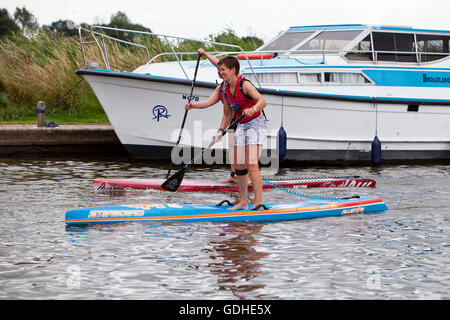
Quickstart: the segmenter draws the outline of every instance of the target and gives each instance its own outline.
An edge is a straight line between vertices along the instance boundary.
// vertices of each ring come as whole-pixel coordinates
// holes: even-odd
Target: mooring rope
[[[46,108],[49,108],[55,106],[57,104],[64,98],[73,90],[84,80],[83,78],[81,79],[71,88],[59,98],[53,103]]]

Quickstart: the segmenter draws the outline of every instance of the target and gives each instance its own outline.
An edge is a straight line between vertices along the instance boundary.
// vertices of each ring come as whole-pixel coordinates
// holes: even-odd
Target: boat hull
[[[74,209],[66,212],[65,219],[67,225],[81,225],[103,223],[136,222],[155,222],[162,221],[195,222],[262,222],[309,219],[332,216],[339,216],[379,212],[389,209],[380,198],[362,197],[357,199],[342,199],[330,201],[314,201],[272,204],[267,204],[267,210],[229,210],[230,206],[211,206],[191,204],[139,204],[108,206]]]
[[[382,160],[448,160],[450,156],[450,141],[447,133],[450,125],[450,100],[391,99],[381,98],[375,100],[370,96],[348,96],[332,94],[316,94],[286,91],[281,95],[280,90],[260,89],[269,106],[265,109],[268,120],[268,141],[262,156],[262,164],[268,164],[276,159],[276,150],[278,129],[282,120],[287,134],[287,151],[286,160],[327,162],[342,161],[371,162],[371,143],[376,133],[381,142]],[[206,147],[217,130],[223,108],[221,102],[204,110],[190,110],[179,147],[173,148],[177,139],[185,110],[184,109],[192,83],[188,80],[167,78],[147,75],[127,74],[103,71],[78,70],[78,74],[88,81],[103,107],[121,142],[134,159],[171,160],[174,164],[188,163],[196,149]],[[214,145],[215,153],[207,152],[199,159],[198,163],[217,164],[227,163],[228,138]],[[207,99],[215,87],[214,83],[198,81],[195,87],[193,101]],[[408,111],[410,106],[418,105],[419,111]],[[282,108],[284,116],[281,120]]]

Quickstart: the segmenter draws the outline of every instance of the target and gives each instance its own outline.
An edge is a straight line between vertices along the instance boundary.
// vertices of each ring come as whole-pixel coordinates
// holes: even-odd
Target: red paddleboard
[[[278,178],[274,179],[267,179],[278,186],[286,188],[324,188],[347,187],[376,187],[376,181],[372,179],[364,178],[357,176],[350,176],[346,177],[330,177],[314,178],[282,179]],[[131,178],[127,179],[96,179],[93,184],[94,190],[98,191],[115,190],[136,189],[147,190],[151,189],[158,190],[162,190],[161,185],[166,179],[136,179]],[[233,192],[238,192],[238,186],[234,183],[225,183],[204,179],[183,179],[183,180],[177,191],[182,192],[193,192],[197,191],[210,192],[220,192],[224,191]],[[270,184],[263,182],[263,189],[270,189],[275,187]],[[252,190],[251,183],[248,190]]]

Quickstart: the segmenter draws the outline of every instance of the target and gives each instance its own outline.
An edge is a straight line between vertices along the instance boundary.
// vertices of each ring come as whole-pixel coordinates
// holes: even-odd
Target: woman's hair
[[[224,65],[229,69],[235,69],[235,74],[239,76],[240,66],[239,62],[237,58],[232,56],[227,56],[225,57],[220,59],[218,63],[219,66]]]

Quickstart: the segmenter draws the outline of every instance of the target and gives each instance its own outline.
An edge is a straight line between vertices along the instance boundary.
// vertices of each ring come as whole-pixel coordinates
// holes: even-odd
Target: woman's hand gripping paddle
[[[193,92],[197,75],[197,73],[201,56],[202,55],[198,54],[194,75],[191,88],[190,94],[188,98],[188,103],[190,103],[193,97]],[[184,116],[183,118],[179,136],[177,140],[176,144],[174,148],[178,145],[181,139],[182,133],[186,120],[188,112],[188,110],[185,110]],[[170,174],[172,166],[172,162],[171,161],[170,167],[166,176],[166,178],[168,178]]]
[[[168,178],[161,186],[162,189],[173,192],[177,190],[181,183],[184,177],[185,171],[185,170],[189,168],[192,163],[195,163],[196,160],[203,155],[203,153],[216,143],[217,142],[213,140],[211,143],[198,154],[192,158],[190,162],[177,172]],[[242,115],[242,116],[234,121],[233,120],[224,132],[223,130],[221,137],[223,137],[226,133],[228,129],[236,125],[240,120],[244,118],[245,114]]]

